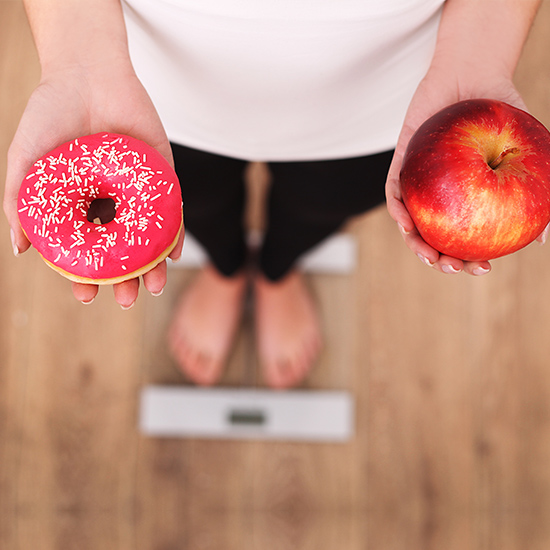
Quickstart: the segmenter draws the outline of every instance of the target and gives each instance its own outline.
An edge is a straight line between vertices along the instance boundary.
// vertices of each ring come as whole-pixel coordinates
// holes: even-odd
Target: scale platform
[[[154,437],[173,437],[215,439],[252,439],[315,442],[347,442],[354,436],[354,401],[349,393],[342,391],[278,391],[247,389],[204,388],[173,386],[146,386],[141,392],[140,415],[140,429],[143,434]]]
[[[307,272],[333,274],[348,274],[353,271],[357,263],[357,242],[353,235],[341,232],[328,237],[301,257],[297,264],[302,271]],[[169,262],[169,266],[174,269],[183,268],[197,268],[203,266],[207,261],[207,256],[201,245],[188,231],[185,236],[184,247],[181,259],[177,263]],[[259,246],[263,238],[261,232],[251,231],[248,235],[249,246],[253,248]]]

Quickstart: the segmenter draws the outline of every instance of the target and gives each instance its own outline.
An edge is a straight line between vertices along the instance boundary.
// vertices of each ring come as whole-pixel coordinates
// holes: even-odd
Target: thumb
[[[10,147],[8,153],[6,179],[3,203],[3,207],[10,229],[10,233],[14,254],[17,255],[25,251],[30,247],[30,243],[20,225],[18,213],[18,196],[19,190],[25,177],[35,160],[34,155],[30,154],[24,149],[20,147],[14,142]]]

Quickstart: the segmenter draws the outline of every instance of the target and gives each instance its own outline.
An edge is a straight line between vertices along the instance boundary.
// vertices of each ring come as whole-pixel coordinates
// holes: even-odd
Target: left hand
[[[491,268],[489,261],[469,262],[442,254],[426,243],[419,233],[403,202],[399,178],[405,152],[410,139],[419,126],[426,120],[441,109],[458,101],[476,98],[489,98],[503,101],[521,109],[527,110],[524,102],[511,81],[505,78],[485,82],[465,88],[459,84],[450,67],[448,71],[435,68],[431,68],[419,86],[409,106],[390,167],[386,184],[386,195],[388,212],[397,223],[407,246],[426,264],[444,273],[457,273],[463,271],[472,275],[481,275],[489,272]],[[544,240],[544,233],[538,240]]]

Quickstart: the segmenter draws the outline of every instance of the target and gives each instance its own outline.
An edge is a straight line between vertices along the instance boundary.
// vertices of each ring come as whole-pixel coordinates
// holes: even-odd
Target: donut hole
[[[92,201],[88,209],[87,216],[87,221],[102,225],[111,222],[116,217],[116,206],[115,201],[111,198],[99,198]]]

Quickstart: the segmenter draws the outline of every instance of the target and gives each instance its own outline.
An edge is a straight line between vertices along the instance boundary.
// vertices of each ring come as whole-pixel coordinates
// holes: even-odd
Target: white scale
[[[140,413],[140,429],[145,435],[153,437],[201,438],[208,439],[253,439],[316,442],[347,442],[354,436],[354,399],[348,392],[307,390],[278,391],[250,389],[203,388],[184,386],[146,386],[141,392]],[[331,236],[302,258],[299,265],[304,271],[343,274],[351,272],[356,264],[356,242],[352,236],[342,233]],[[206,260],[206,254],[191,235],[187,234],[182,258],[179,263],[171,264],[172,268],[194,268],[202,266]],[[258,242],[259,235],[250,235],[250,242]]]
[[[159,437],[176,437],[216,439],[254,439],[338,442],[348,441],[353,435],[354,404],[348,392],[326,391],[279,391],[244,389],[210,389],[170,386],[151,386],[144,388],[141,398],[141,430],[145,435]]]

